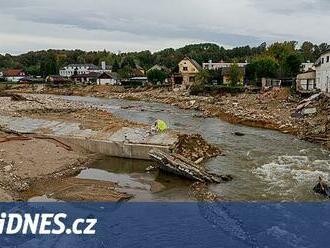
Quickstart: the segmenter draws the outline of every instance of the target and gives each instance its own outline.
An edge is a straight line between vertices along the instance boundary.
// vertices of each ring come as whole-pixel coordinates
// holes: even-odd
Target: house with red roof
[[[11,82],[19,82],[19,80],[26,77],[27,75],[23,70],[19,69],[8,69],[4,70],[2,74],[3,74],[3,79],[4,77],[6,81]]]

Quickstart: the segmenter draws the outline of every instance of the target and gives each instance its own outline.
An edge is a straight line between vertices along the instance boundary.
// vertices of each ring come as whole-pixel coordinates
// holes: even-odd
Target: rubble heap
[[[203,138],[200,134],[194,134],[190,135],[184,134],[183,135],[179,135],[178,140],[174,145],[175,146],[171,149],[173,153],[178,154],[198,164],[205,160],[206,160],[221,154],[221,152],[219,148],[213,145],[208,144]]]
[[[297,122],[299,122],[301,127],[302,127],[299,132],[299,136],[304,139],[311,141],[315,141],[324,145],[328,148],[330,148],[330,97],[323,93],[321,93],[314,95],[309,98],[302,100],[296,109],[294,114],[297,118]]]

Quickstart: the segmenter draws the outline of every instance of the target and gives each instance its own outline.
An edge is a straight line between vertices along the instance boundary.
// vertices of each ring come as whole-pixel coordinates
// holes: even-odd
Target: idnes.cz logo
[[[21,234],[52,235],[70,234],[79,235],[93,235],[96,233],[95,228],[98,219],[86,218],[88,219],[76,219],[70,224],[68,226],[65,224],[68,216],[64,213],[38,213],[33,215],[28,213],[24,214],[12,213],[0,213],[0,234],[13,235],[17,234]]]

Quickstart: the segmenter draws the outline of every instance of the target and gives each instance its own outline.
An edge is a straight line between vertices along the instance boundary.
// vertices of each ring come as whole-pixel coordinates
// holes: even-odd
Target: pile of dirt
[[[219,155],[221,154],[221,150],[217,147],[213,145],[207,143],[200,134],[193,134],[191,135],[185,134],[178,136],[178,141],[173,145],[175,146],[171,149],[173,153],[178,154],[198,164],[206,160]]]
[[[41,180],[47,180],[51,178],[70,176],[80,171],[89,160],[88,156],[82,152],[69,150],[60,143],[54,140],[38,139],[23,139],[24,137],[17,136],[13,134],[12,135],[0,132],[0,187],[5,190],[12,193],[15,196],[29,189],[32,183]]]
[[[25,193],[25,197],[28,198],[35,195],[45,195],[49,198],[51,198],[63,201],[75,201],[98,202],[116,202],[120,201],[129,200],[132,196],[128,194],[119,192],[119,187],[116,183],[104,181],[84,179],[74,178],[67,178],[63,179],[57,180],[55,185],[53,181],[46,182],[42,185],[38,184],[32,187],[31,191]]]

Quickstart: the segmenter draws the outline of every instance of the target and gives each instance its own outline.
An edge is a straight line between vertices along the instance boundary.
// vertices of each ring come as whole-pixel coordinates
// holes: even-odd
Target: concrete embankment
[[[114,132],[109,132],[97,131],[90,129],[83,129],[80,127],[80,123],[72,123],[60,121],[54,121],[22,117],[0,116],[0,125],[15,132],[26,134],[35,134],[53,138],[59,139],[71,146],[78,146],[83,148],[90,152],[117,157],[137,159],[149,159],[148,153],[155,148],[167,151],[177,140],[177,134],[169,132],[156,134],[150,134],[148,129],[144,128],[132,128],[124,127]]]

